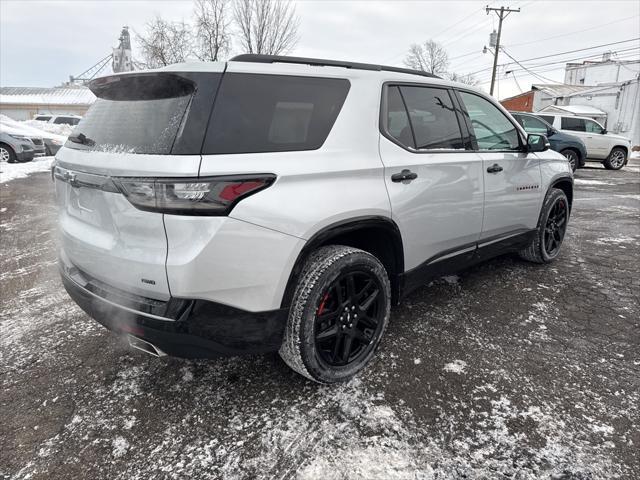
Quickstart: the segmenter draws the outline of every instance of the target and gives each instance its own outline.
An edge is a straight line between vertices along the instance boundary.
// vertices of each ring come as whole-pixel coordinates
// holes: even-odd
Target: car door
[[[600,124],[593,120],[588,119],[584,119],[585,125],[585,132],[587,140],[593,145],[593,149],[592,156],[598,158],[604,158],[609,154],[611,147],[609,138],[603,133],[605,130]]]
[[[431,273],[438,268],[430,265],[449,259],[470,255],[475,249],[482,225],[483,191],[482,160],[471,149],[471,143],[461,127],[462,118],[451,91],[441,87],[410,84],[386,84],[383,89],[381,121],[380,154],[384,167],[385,180],[391,203],[392,216],[402,233],[406,270],[428,266]]]
[[[586,131],[586,119],[577,117],[563,116],[560,118],[561,130],[565,131],[582,139],[587,149],[587,155],[590,157],[598,157],[600,147],[594,138],[594,134]]]
[[[527,153],[526,142],[517,127],[501,108],[493,101],[475,92],[460,90],[459,94],[472,140],[483,163],[484,187],[484,214],[482,230],[479,247],[525,234],[530,230],[536,228],[542,195],[539,160],[535,153]]]

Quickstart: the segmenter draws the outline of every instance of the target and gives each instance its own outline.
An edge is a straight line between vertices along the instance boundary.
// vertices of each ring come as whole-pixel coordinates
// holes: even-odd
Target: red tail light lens
[[[275,175],[269,174],[260,174],[248,176],[232,176],[191,179],[170,179],[124,178],[114,179],[115,183],[128,200],[137,208],[141,210],[180,215],[203,215],[216,216],[227,215],[240,200],[270,186],[275,180]]]

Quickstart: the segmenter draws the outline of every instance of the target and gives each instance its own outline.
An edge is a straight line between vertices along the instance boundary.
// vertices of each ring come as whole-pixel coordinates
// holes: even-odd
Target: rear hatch
[[[128,180],[132,195],[143,194],[148,184],[135,184],[135,178],[198,177],[202,140],[224,64],[213,64],[214,72],[200,73],[196,72],[160,71],[118,75],[100,78],[89,85],[98,98],[57,155],[54,173],[59,210],[62,247],[60,255],[62,267],[71,274],[79,273],[79,277],[95,279],[125,292],[165,301],[170,297],[166,273],[167,242],[162,214],[137,208],[122,194],[122,180]]]

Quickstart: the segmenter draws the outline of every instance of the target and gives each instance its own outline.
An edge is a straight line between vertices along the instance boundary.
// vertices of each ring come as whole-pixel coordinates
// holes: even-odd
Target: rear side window
[[[329,134],[346,98],[350,85],[348,80],[341,79],[254,74],[226,73],[223,78],[215,103],[202,154],[250,153],[310,150],[320,148]]]
[[[452,100],[447,90],[438,88],[411,86],[402,86],[400,89],[406,105],[413,130],[417,149],[421,150],[446,149],[464,149],[464,143]]]
[[[514,124],[494,104],[478,95],[460,91],[460,95],[466,107],[471,125],[472,131],[475,137],[480,150],[517,150],[521,147],[518,132]]]
[[[386,120],[386,130],[388,134],[399,142],[402,146],[415,148],[415,144],[406,108],[400,93],[399,87],[395,86],[390,86],[387,91]]]
[[[561,117],[561,129],[566,130],[584,132],[585,130],[585,121],[584,119],[568,117]]]

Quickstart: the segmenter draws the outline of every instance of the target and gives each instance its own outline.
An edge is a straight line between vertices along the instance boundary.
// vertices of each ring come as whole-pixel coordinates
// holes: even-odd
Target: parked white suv
[[[67,125],[74,126],[78,124],[82,118],[81,116],[69,114],[63,115],[39,114],[34,117],[34,120],[39,121],[55,124],[62,124]]]
[[[559,130],[576,136],[583,140],[587,149],[587,161],[591,160],[600,161],[608,169],[615,170],[619,170],[627,163],[629,154],[631,150],[631,140],[623,136],[609,133],[605,128],[592,118],[567,115],[558,115],[542,113],[538,113],[537,115]]]
[[[294,370],[315,381],[329,383],[348,380],[371,359],[389,320],[390,306],[431,279],[505,252],[519,252],[528,260],[545,264],[559,255],[572,203],[572,172],[566,157],[549,149],[544,135],[527,135],[496,101],[475,89],[414,71],[374,65],[244,54],[226,63],[179,64],[152,71],[127,73],[100,78],[89,85],[98,98],[57,156],[53,172],[59,205],[61,235],[60,268],[67,292],[86,312],[108,328],[128,337],[130,344],[151,354],[196,357],[277,351]]]

